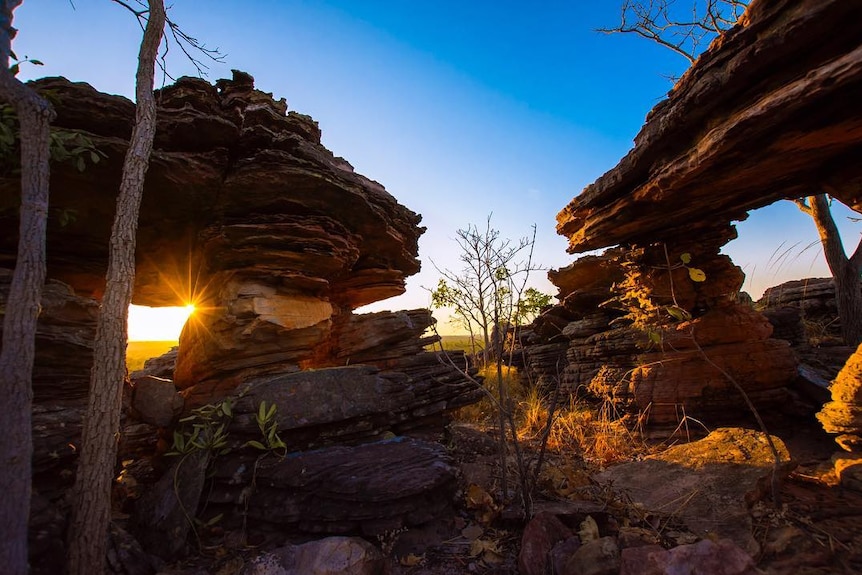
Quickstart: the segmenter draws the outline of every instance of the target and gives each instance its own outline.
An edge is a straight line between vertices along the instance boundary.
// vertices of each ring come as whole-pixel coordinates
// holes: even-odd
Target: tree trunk
[[[135,249],[139,209],[156,127],[156,109],[153,93],[155,62],[165,23],[164,0],[149,0],[149,16],[140,50],[136,82],[136,120],[124,163],[116,214],[111,235],[106,287],[98,320],[88,406],[82,434],[82,447],[75,484],[69,555],[69,575],[85,575],[104,573],[111,502],[111,485],[114,475],[122,391],[126,370],[127,320],[135,274]]]
[[[12,12],[21,2],[13,0],[0,2],[0,99],[14,106],[19,119],[21,156],[21,203],[17,259],[8,297],[0,312],[3,316],[2,349],[0,353],[0,377],[4,398],[3,414],[0,418],[0,549],[0,564],[9,575],[26,574],[28,570],[27,533],[30,506],[32,439],[31,434],[32,370],[35,352],[35,333],[45,275],[45,233],[47,220],[49,188],[49,124],[56,117],[50,104],[15,78],[9,70],[11,40],[15,32],[12,26]]]
[[[856,346],[862,343],[862,282],[860,276],[862,257],[862,242],[850,259],[846,255],[841,238],[831,213],[826,195],[821,194],[808,197],[808,205],[819,234],[827,262],[834,279],[837,308],[842,330],[843,339],[846,345]]]

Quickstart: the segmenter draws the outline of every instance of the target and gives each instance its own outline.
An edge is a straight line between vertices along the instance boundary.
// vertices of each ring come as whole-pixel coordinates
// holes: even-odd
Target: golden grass
[[[487,392],[484,398],[477,403],[463,407],[456,411],[454,416],[455,420],[483,425],[488,425],[497,422],[499,412],[497,407],[499,398],[496,366],[490,366],[479,371],[479,377],[484,380],[484,387]],[[503,366],[503,382],[508,396],[516,405],[523,394],[516,369]]]
[[[628,459],[649,449],[637,434],[628,429],[623,418],[619,417],[610,402],[605,402],[597,406],[578,401],[573,398],[557,408],[548,436],[548,448],[551,452],[578,454],[586,461],[605,466],[611,463]],[[550,401],[542,396],[533,388],[520,403],[517,413],[518,436],[521,441],[539,443],[547,427]]]
[[[144,363],[148,359],[162,355],[178,344],[177,340],[170,340],[166,341],[132,341],[128,342],[126,358],[127,366],[130,373],[143,368]]]
[[[629,459],[635,455],[648,451],[648,447],[638,434],[629,430],[620,414],[616,413],[612,403],[608,402],[596,405],[570,398],[561,399],[555,413],[553,423],[548,434],[547,450],[564,458],[580,457],[586,461],[603,467],[611,463]],[[503,381],[513,406],[518,438],[526,445],[538,447],[546,430],[549,414],[550,398],[542,396],[536,388],[525,389],[520,382],[517,370],[503,367]],[[496,401],[488,397],[475,404],[460,409],[454,414],[457,420],[482,426],[495,425],[499,416]],[[480,372],[485,379],[484,384],[490,395],[498,398],[496,368],[493,366]]]

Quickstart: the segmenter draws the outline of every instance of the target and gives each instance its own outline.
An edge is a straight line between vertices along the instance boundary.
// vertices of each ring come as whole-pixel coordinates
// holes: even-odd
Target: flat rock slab
[[[456,487],[456,468],[443,445],[401,437],[389,440],[354,446],[341,446],[289,454],[285,457],[267,456],[259,460],[246,455],[227,456],[218,460],[214,471],[215,485],[209,496],[212,504],[235,504],[240,511],[246,505],[248,518],[315,533],[336,533],[359,532],[369,535],[422,524],[436,517],[450,506]]]
[[[691,531],[701,537],[716,536],[730,539],[754,556],[760,547],[751,534],[752,523],[748,508],[762,490],[764,485],[768,486],[774,463],[774,457],[763,433],[737,428],[722,428],[714,431],[702,440],[674,447],[658,455],[639,461],[618,465],[596,476],[599,483],[611,483],[615,489],[627,492],[633,500],[651,511],[673,516],[684,523]],[[773,436],[773,441],[784,463],[789,462],[789,453],[781,440]]]

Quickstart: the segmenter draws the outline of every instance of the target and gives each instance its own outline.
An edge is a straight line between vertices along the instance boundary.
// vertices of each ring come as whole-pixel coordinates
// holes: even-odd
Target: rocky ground
[[[524,523],[518,505],[498,505],[500,478],[495,439],[491,434],[468,424],[452,426],[449,447],[461,469],[461,487],[454,513],[418,529],[390,532],[371,539],[333,537],[316,542],[284,541],[250,527],[244,541],[215,527],[201,529],[200,553],[160,571],[165,574],[382,573],[390,575],[533,574],[554,573],[626,575],[659,573],[740,574],[848,574],[862,572],[862,492],[848,473],[840,484],[834,472],[834,443],[813,422],[774,432],[774,442],[783,462],[778,468],[777,482],[780,505],[775,505],[771,487],[774,459],[763,434],[745,428],[722,428],[697,441],[657,449],[651,454],[601,469],[570,453],[551,453],[532,499],[533,520]],[[536,456],[528,444],[526,459]]]

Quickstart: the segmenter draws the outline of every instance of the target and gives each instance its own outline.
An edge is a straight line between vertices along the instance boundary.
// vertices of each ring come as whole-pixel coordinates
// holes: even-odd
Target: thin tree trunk
[[[825,193],[808,197],[808,205],[819,234],[827,262],[834,279],[837,308],[841,324],[843,339],[846,345],[856,346],[862,343],[862,282],[860,282],[860,248],[849,259],[846,255],[839,232],[832,216]]]
[[[74,507],[70,534],[69,575],[89,575],[104,573],[111,500],[111,485],[114,475],[123,382],[126,374],[127,320],[135,274],[135,249],[139,209],[156,127],[156,108],[153,94],[155,62],[165,23],[164,0],[149,0],[149,16],[140,50],[136,82],[136,121],[124,162],[122,179],[110,244],[106,287],[98,320],[88,406],[84,422],[81,454],[76,478]]]
[[[11,25],[13,11],[21,1],[0,1],[0,98],[14,106],[19,119],[21,156],[21,204],[17,258],[9,294],[3,310],[2,350],[0,354],[0,379],[4,399],[3,414],[0,418],[0,536],[0,565],[5,573],[12,575],[26,574],[28,569],[27,532],[30,508],[32,440],[31,430],[32,388],[32,370],[35,352],[35,337],[42,289],[45,277],[45,233],[47,220],[49,189],[49,124],[56,117],[50,104],[15,78],[9,70],[11,40],[15,32]]]

